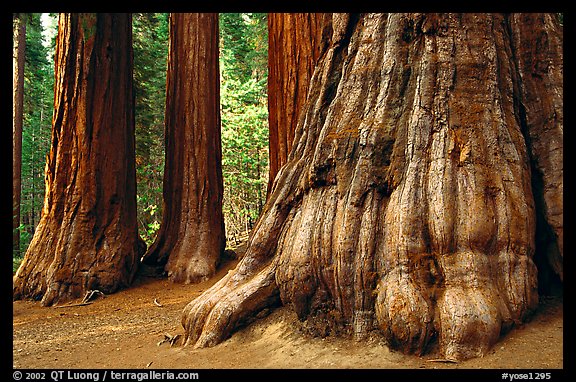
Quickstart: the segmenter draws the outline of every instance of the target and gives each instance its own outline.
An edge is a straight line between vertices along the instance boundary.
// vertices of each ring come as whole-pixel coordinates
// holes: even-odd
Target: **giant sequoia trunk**
[[[213,275],[225,246],[224,221],[222,212],[223,182],[221,164],[220,120],[219,107],[218,24],[218,14],[196,13],[178,13],[170,15],[170,45],[167,80],[166,116],[165,121],[166,157],[164,179],[164,198],[163,221],[156,240],[142,260],[145,264],[165,266],[170,279],[176,282],[198,282]]]
[[[321,51],[322,35],[324,28],[331,15],[326,13],[268,13],[268,37],[269,41],[268,60],[268,100],[269,122],[269,173],[268,196],[278,171],[286,162],[292,146],[299,114],[305,102],[311,78]]]
[[[18,228],[20,224],[21,181],[22,149],[23,106],[24,78],[25,51],[26,39],[26,23],[24,15],[17,13],[13,15],[13,249],[19,252],[19,247],[20,237]]]
[[[536,259],[539,269],[539,276],[544,284],[554,280],[552,274],[563,280],[563,96],[562,79],[563,67],[562,40],[557,26],[553,28],[555,15],[513,14],[511,18],[514,24],[523,26],[512,30],[512,44],[516,53],[516,64],[520,79],[518,86],[522,96],[515,100],[522,129],[528,147],[531,160],[533,192],[537,210]],[[542,290],[547,290],[549,285],[542,285]]]
[[[562,79],[561,30],[554,15],[430,14],[333,14],[331,39],[312,78],[308,100],[301,114],[289,160],[278,174],[270,197],[250,238],[247,251],[237,268],[185,307],[182,319],[187,343],[198,347],[215,345],[261,309],[280,302],[294,309],[300,319],[327,332],[351,333],[360,339],[373,332],[382,334],[393,347],[421,354],[435,338],[446,358],[466,358],[484,354],[507,328],[526,319],[538,304],[537,271],[534,261],[538,198],[543,198],[543,223],[553,234],[556,245],[562,237]],[[531,165],[542,172],[540,188],[532,188]]]
[[[129,14],[60,14],[56,54],[55,103],[51,147],[46,166],[46,191],[42,216],[24,259],[14,278],[13,299],[27,298],[42,299],[42,305],[50,305],[81,296],[89,289],[98,289],[107,294],[130,284],[134,276],[137,257],[136,197],[132,75],[131,18]]]

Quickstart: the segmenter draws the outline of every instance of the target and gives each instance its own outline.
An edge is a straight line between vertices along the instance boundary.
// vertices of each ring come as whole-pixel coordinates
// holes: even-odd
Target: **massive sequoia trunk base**
[[[170,17],[170,47],[168,64],[165,133],[166,137],[166,162],[164,178],[164,204],[162,224],[155,241],[142,260],[146,265],[163,266],[172,281],[190,283],[201,281],[213,276],[225,246],[224,220],[222,211],[223,183],[221,164],[220,117],[219,104],[218,15],[209,13],[172,13]]]
[[[23,261],[14,278],[13,299],[28,298],[41,299],[43,305],[47,306],[80,297],[89,289],[98,289],[105,293],[111,293],[130,284],[135,274],[138,255],[138,241],[136,215],[135,145],[132,82],[132,57],[131,18],[129,14],[60,14],[56,56],[55,101],[51,146],[46,168],[46,193],[41,218]]]
[[[361,338],[379,332],[396,348],[422,354],[433,339],[437,339],[444,357],[459,359],[482,355],[495,343],[503,331],[526,319],[538,304],[536,256],[547,257],[547,253],[535,253],[536,198],[546,207],[540,215],[555,244],[552,265],[561,268],[562,210],[562,65],[561,32],[553,15],[434,15],[375,14],[354,16],[339,14],[333,16],[331,39],[315,70],[287,164],[281,168],[262,214],[249,239],[247,251],[239,266],[185,307],[182,318],[187,344],[199,347],[215,345],[264,307],[280,303],[292,307],[299,318],[317,326]],[[532,166],[542,172],[540,189],[532,188]]]

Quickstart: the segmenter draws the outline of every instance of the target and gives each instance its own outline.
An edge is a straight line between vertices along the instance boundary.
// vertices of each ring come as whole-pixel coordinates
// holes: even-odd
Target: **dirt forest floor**
[[[563,297],[542,297],[540,307],[530,322],[509,332],[486,356],[457,363],[438,362],[438,353],[421,356],[407,355],[391,350],[380,341],[357,342],[351,339],[335,338],[313,338],[299,330],[300,325],[294,313],[283,306],[234,334],[231,338],[212,348],[195,349],[191,347],[171,346],[169,342],[160,343],[166,334],[171,336],[184,333],[180,321],[181,313],[186,304],[205,290],[236,264],[233,260],[222,266],[215,278],[197,285],[182,285],[151,277],[139,277],[132,288],[95,300],[91,305],[60,308],[56,307],[42,308],[38,302],[18,301],[13,303],[13,368],[90,369],[228,369],[290,368],[321,369],[346,368],[371,369],[440,369],[444,368],[529,369],[563,369]]]

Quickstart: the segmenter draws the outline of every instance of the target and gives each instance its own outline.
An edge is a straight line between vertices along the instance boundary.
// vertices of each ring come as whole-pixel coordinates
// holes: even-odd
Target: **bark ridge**
[[[50,151],[46,166],[46,191],[41,218],[23,261],[14,278],[13,299],[28,298],[41,299],[43,305],[47,306],[83,296],[86,291],[97,289],[107,294],[129,285],[134,277],[138,255],[138,240],[136,216],[136,193],[134,111],[132,87],[132,53],[131,16],[127,14],[60,14],[56,52],[55,105]]]
[[[532,162],[544,172],[558,171],[557,157],[562,153],[561,80],[562,71],[559,27],[553,18],[538,15],[444,14],[333,14],[330,41],[311,80],[308,98],[301,114],[288,161],[279,171],[263,212],[249,240],[247,252],[237,268],[189,304],[183,312],[182,323],[186,331],[186,343],[199,347],[213,345],[225,339],[241,322],[265,306],[281,303],[289,306],[311,327],[353,335],[361,339],[375,332],[384,335],[392,346],[408,352],[423,353],[436,338],[446,359],[459,359],[481,356],[512,326],[527,319],[538,304],[537,271],[534,261],[537,212],[533,193]],[[550,205],[543,217],[560,239],[562,207],[557,175],[543,175],[543,200]],[[534,40],[547,42],[546,50],[536,50],[522,38],[527,34]],[[542,80],[534,80],[535,68]],[[544,139],[542,128],[552,136]],[[545,140],[544,149],[535,143]],[[529,24],[539,32],[529,32]]]

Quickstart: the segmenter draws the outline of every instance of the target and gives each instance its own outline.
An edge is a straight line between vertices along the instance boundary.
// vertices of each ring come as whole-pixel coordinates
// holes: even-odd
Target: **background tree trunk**
[[[164,177],[164,199],[163,220],[156,240],[142,260],[147,265],[165,265],[170,279],[176,282],[198,282],[213,275],[225,246],[224,221],[222,211],[223,183],[222,179],[219,101],[218,28],[218,15],[203,13],[179,13],[170,15],[170,40],[167,87],[165,128],[166,144],[166,161]]]
[[[13,251],[19,252],[20,240],[20,236],[18,228],[20,224],[21,181],[22,155],[22,138],[23,116],[24,74],[26,35],[26,26],[25,15],[20,13],[15,13],[13,16],[13,195]]]
[[[435,338],[445,358],[467,358],[485,354],[502,333],[528,317],[538,304],[537,271],[534,264],[537,211],[534,200],[527,131],[538,137],[545,120],[554,145],[543,151],[562,152],[561,83],[562,70],[561,31],[556,18],[534,14],[504,16],[497,14],[334,14],[330,46],[322,54],[295,134],[293,151],[278,176],[264,210],[251,235],[245,256],[234,270],[184,308],[182,320],[188,345],[211,346],[223,340],[236,328],[264,307],[280,303],[290,306],[313,334],[348,333],[360,339],[374,332],[383,335],[391,345],[407,352],[423,353]],[[535,46],[520,37],[528,34],[548,43]],[[551,161],[545,171],[563,172]],[[543,81],[529,79],[536,67]],[[562,211],[562,200],[554,198],[554,205]],[[539,58],[526,68],[526,57]],[[544,155],[532,149],[532,157]]]
[[[135,274],[137,255],[136,193],[134,147],[134,103],[132,85],[132,55],[131,16],[127,14],[64,14],[60,14],[56,53],[55,102],[51,148],[46,167],[46,191],[42,216],[26,255],[14,278],[14,299],[27,298],[42,299],[42,304],[47,306],[81,296],[88,290],[97,289],[105,293],[111,293],[130,284]]]
[[[268,100],[269,122],[269,169],[268,196],[278,171],[286,162],[291,149],[299,114],[304,104],[308,91],[309,84],[321,51],[322,36],[324,27],[331,17],[330,13],[268,13],[268,38],[269,42],[268,57]]]

